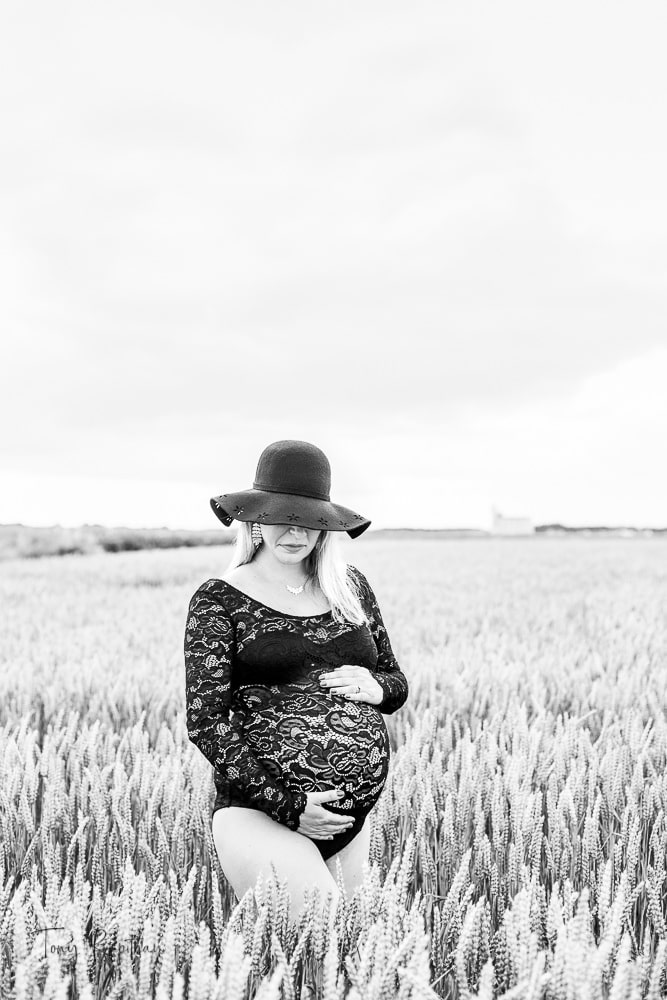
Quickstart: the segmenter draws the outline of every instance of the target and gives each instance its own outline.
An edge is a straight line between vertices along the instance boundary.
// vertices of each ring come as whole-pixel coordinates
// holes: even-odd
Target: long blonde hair
[[[367,618],[362,608],[356,582],[347,572],[347,566],[340,553],[339,542],[335,532],[321,530],[314,548],[304,561],[309,584],[317,581],[322,592],[330,603],[334,620],[338,622],[347,621],[359,625],[367,624]],[[227,571],[253,561],[255,550],[251,534],[253,522],[239,522],[234,549]]]

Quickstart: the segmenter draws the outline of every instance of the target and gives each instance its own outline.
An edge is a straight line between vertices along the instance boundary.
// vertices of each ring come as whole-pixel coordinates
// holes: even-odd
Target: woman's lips
[[[302,545],[294,545],[284,544],[283,542],[283,547],[293,550],[299,549],[303,547]]]

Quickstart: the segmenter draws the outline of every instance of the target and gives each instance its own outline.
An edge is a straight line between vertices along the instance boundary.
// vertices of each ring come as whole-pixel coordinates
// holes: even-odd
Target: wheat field
[[[391,769],[384,793],[371,815],[371,848],[365,886],[333,911],[315,899],[298,926],[289,919],[284,885],[267,879],[237,902],[220,869],[211,836],[212,771],[185,731],[183,637],[189,597],[205,578],[222,575],[230,554],[224,547],[11,560],[0,565],[0,596],[3,612],[0,682],[0,997],[5,998],[290,998],[531,998],[656,998],[667,995],[666,819],[667,544],[658,540],[525,539],[345,542],[345,557],[364,571],[375,590],[398,661],[411,684],[405,708],[386,718],[392,745]]]

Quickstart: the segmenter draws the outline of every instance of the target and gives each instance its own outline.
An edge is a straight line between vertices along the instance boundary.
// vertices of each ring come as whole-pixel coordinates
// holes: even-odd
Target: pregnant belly
[[[310,685],[287,685],[282,687],[248,686],[239,691],[244,707],[244,735],[248,744],[271,772],[282,775],[288,787],[306,792],[342,789],[345,793],[344,799],[326,806],[334,810],[368,812],[379,798],[388,774],[390,747],[385,719],[375,706],[316,689]]]

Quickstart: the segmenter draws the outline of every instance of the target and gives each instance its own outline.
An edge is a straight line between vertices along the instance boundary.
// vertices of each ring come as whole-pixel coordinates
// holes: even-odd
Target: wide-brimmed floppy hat
[[[233,520],[272,524],[293,524],[312,529],[331,531],[346,531],[350,537],[355,538],[368,528],[371,522],[359,514],[330,500],[331,471],[329,462],[322,450],[310,443],[298,440],[281,440],[268,445],[260,456],[252,489],[211,497],[210,504],[215,514],[224,525],[230,526]]]

